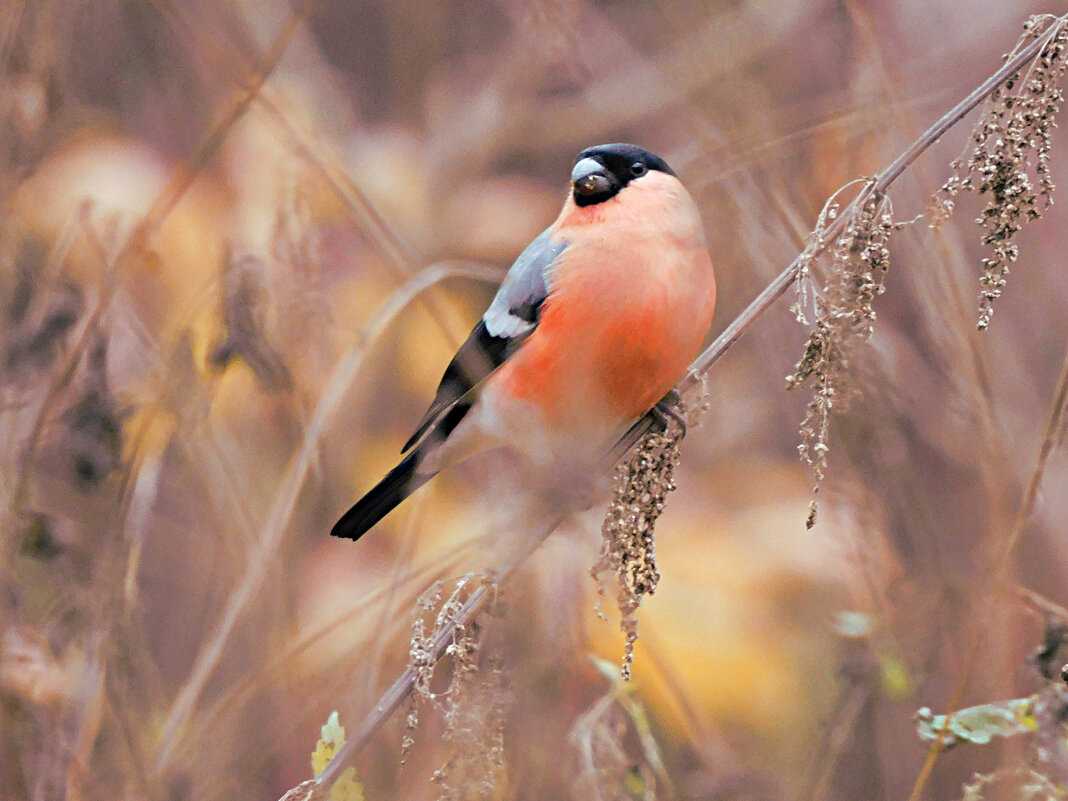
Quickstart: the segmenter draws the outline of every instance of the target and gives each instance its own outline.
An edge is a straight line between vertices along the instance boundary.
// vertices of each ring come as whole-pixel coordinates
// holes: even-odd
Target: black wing
[[[553,240],[547,228],[517,258],[481,321],[475,327],[446,369],[433,402],[401,452],[406,452],[419,442],[433,429],[441,440],[445,439],[472,406],[476,387],[509,358],[536,327],[541,307],[548,295],[550,275],[553,265],[567,246],[564,242]]]

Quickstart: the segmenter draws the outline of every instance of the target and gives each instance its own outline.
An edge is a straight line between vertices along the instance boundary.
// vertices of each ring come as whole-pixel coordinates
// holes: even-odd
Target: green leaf
[[[1038,727],[1032,712],[1034,697],[1029,697],[980,705],[960,710],[952,714],[947,722],[946,715],[934,715],[928,707],[920,708],[915,717],[918,735],[922,740],[934,741],[942,737],[947,746],[961,742],[971,742],[977,744],[988,744],[993,737],[1008,737],[1033,731]]]

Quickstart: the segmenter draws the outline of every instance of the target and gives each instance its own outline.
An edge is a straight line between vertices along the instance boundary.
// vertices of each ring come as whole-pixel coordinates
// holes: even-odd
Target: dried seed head
[[[989,255],[982,259],[977,327],[982,331],[988,327],[996,300],[1006,285],[1011,266],[1020,257],[1015,237],[1027,222],[1038,219],[1051,203],[1055,188],[1049,168],[1050,139],[1063,96],[1059,83],[1067,67],[1068,26],[1058,22],[1056,31],[1025,73],[1017,73],[990,94],[984,106],[984,113],[972,133],[970,154],[952,162],[953,174],[934,195],[928,209],[932,228],[942,223],[953,212],[956,196],[962,191],[974,191],[986,199],[986,204],[976,222],[984,231],[981,241],[989,250]],[[1049,16],[1034,16],[1025,25],[1025,32],[1009,57],[1047,31]]]
[[[107,349],[110,342],[102,331],[95,336],[85,357],[83,386],[77,401],[65,411],[62,418],[67,434],[64,445],[69,452],[71,470],[79,485],[85,487],[99,485],[122,465],[123,435],[123,421],[129,412],[121,407],[109,388],[107,376]]]
[[[33,237],[5,231],[0,233],[0,263],[5,267],[0,273],[0,297],[4,298],[0,313],[0,366],[5,384],[13,383],[17,385],[51,367],[82,314],[85,306],[84,289],[76,282],[52,269],[49,256],[43,244]]]
[[[455,625],[452,641],[443,653],[451,673],[446,689],[434,692],[431,687],[438,663],[433,642],[447,625],[456,621],[457,616],[475,588],[494,579],[469,575],[459,578],[447,598],[443,582],[436,582],[418,599],[409,652],[409,664],[417,674],[409,704],[405,733],[402,743],[402,761],[414,743],[413,732],[418,723],[419,702],[428,702],[442,713],[446,725],[444,740],[452,748],[453,756],[432,775],[440,789],[439,798],[453,800],[488,797],[499,783],[504,766],[504,711],[506,695],[500,661],[492,656],[483,657],[484,665],[480,666],[481,639],[479,627]]]
[[[292,388],[292,377],[280,354],[272,345],[267,334],[266,320],[269,303],[265,264],[256,257],[249,255],[234,258],[228,252],[222,262],[222,320],[226,332],[222,341],[213,348],[208,358],[209,365],[216,370],[222,370],[237,357],[243,359],[264,389],[271,393]]]
[[[599,593],[603,596],[608,594],[606,574],[615,574],[617,587],[616,598],[621,617],[620,626],[626,637],[621,671],[624,679],[629,679],[634,656],[634,644],[638,638],[636,613],[645,595],[654,593],[660,578],[655,558],[654,526],[664,509],[667,494],[675,488],[674,471],[680,459],[681,428],[675,424],[667,432],[649,431],[639,442],[626,460],[617,465],[613,478],[613,496],[602,524],[602,545],[599,559],[590,572],[598,582]]]
[[[858,347],[870,339],[876,318],[872,302],[883,290],[883,279],[889,268],[889,238],[896,227],[889,198],[864,189],[859,197],[867,199],[848,207],[848,222],[830,247],[829,272],[822,293],[815,289],[810,271],[816,259],[813,255],[824,242],[824,228],[837,214],[837,194],[828,202],[809,241],[807,260],[802,259],[803,272],[795,313],[799,321],[807,321],[806,306],[815,318],[802,356],[787,380],[789,390],[812,384],[815,389],[800,429],[799,456],[812,468],[816,490],[824,477],[827,464],[829,424],[831,411],[847,407],[856,390],[849,380],[851,361]],[[815,524],[816,506],[814,500],[806,523],[809,529]]]

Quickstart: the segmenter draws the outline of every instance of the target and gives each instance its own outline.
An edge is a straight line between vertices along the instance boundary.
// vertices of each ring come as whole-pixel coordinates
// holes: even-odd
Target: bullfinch
[[[700,349],[715,312],[716,284],[698,209],[670,167],[659,156],[632,144],[606,144],[581,151],[573,167],[569,194],[557,219],[520,253],[483,316],[445,370],[433,401],[403,449],[404,459],[334,524],[332,535],[356,540],[441,469],[492,448],[507,446],[516,450],[524,463],[562,487],[587,476],[627,428],[670,392]]]

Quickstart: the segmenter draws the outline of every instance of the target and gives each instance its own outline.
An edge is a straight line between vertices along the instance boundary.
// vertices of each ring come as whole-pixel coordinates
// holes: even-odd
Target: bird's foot
[[[678,427],[680,438],[684,438],[687,432],[687,425],[683,410],[683,401],[681,396],[676,390],[672,389],[651,410],[655,420],[654,424],[661,434],[666,433],[669,429],[671,421],[675,423]]]

